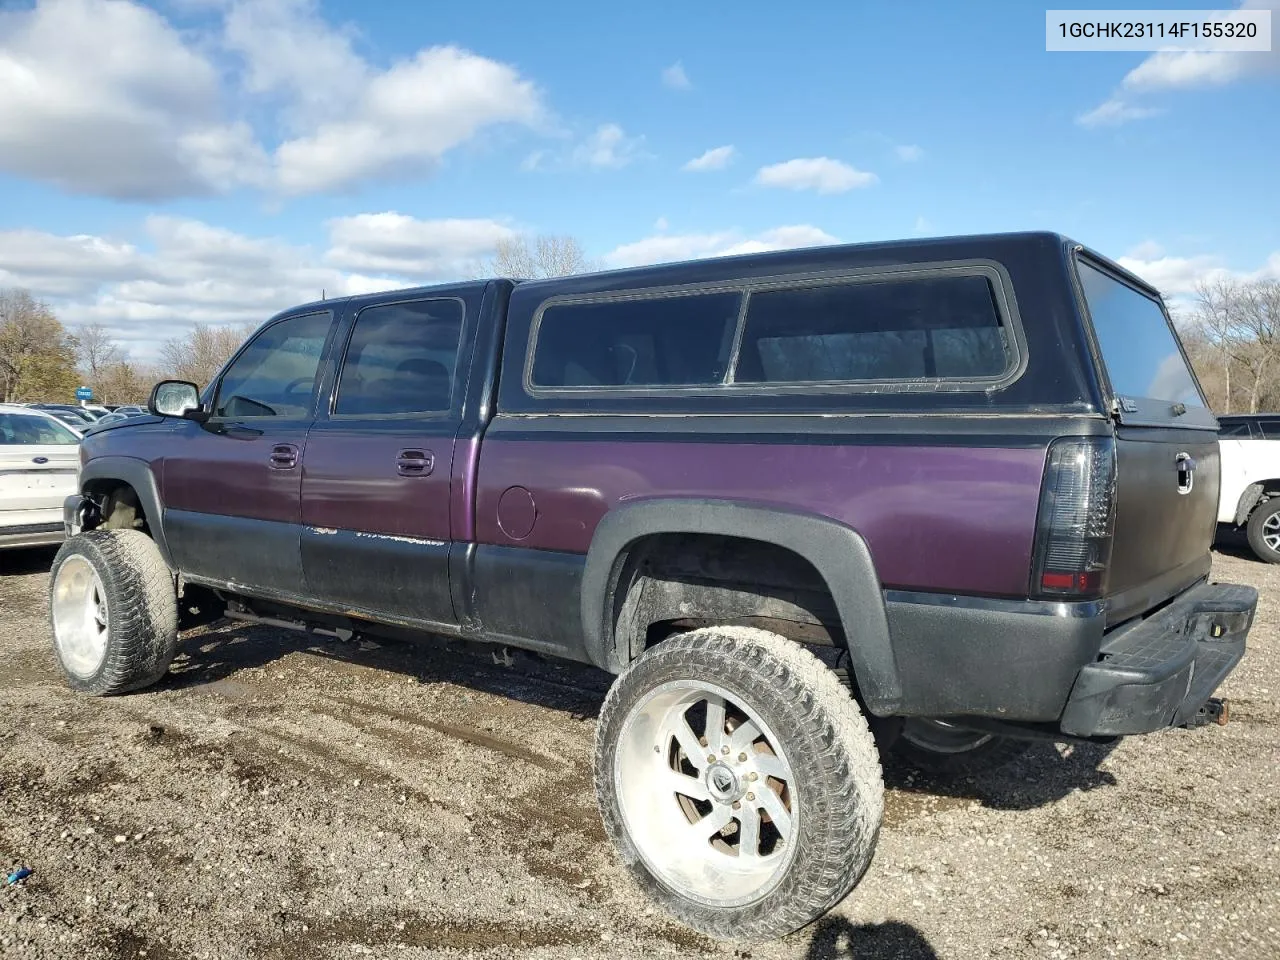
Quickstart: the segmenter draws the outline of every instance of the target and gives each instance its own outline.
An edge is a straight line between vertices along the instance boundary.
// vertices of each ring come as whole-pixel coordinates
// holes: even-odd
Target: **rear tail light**
[[[1111,438],[1062,438],[1050,445],[1041,492],[1031,590],[1032,595],[1056,598],[1089,599],[1102,596],[1105,592],[1113,541],[1116,474],[1115,444]]]

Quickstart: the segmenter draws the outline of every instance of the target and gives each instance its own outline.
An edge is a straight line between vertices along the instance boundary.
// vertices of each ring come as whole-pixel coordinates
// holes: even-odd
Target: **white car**
[[[63,501],[78,490],[80,435],[55,417],[41,411],[13,404],[0,404],[0,549],[60,543],[64,538]]]

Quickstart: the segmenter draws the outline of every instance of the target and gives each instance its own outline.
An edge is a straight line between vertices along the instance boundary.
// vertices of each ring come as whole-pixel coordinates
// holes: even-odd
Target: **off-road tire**
[[[63,661],[55,635],[54,651],[69,687],[92,696],[107,696],[130,692],[152,685],[167,673],[177,642],[178,609],[174,578],[153,540],[141,531],[121,529],[99,529],[80,534],[66,541],[55,556],[50,575],[50,626],[54,629],[52,608],[60,569],[69,558],[79,556],[89,563],[101,581],[108,617],[105,653],[96,671],[87,676],[71,672]]]
[[[894,743],[893,752],[913,766],[933,776],[941,778],[962,778],[992,771],[1013,761],[1025,754],[1032,744],[1028,741],[995,735],[991,735],[970,749],[957,752],[947,752],[930,749],[910,739],[908,735],[908,727],[904,725],[904,729]]]
[[[1250,547],[1256,556],[1265,562],[1276,564],[1280,563],[1280,552],[1270,547],[1264,540],[1264,524],[1271,518],[1280,513],[1280,497],[1269,499],[1258,505],[1251,514],[1247,523],[1247,536]]]
[[[644,892],[686,925],[714,937],[758,940],[783,936],[812,922],[841,901],[861,879],[873,857],[883,813],[883,780],[878,752],[866,721],[848,690],[828,667],[799,645],[773,633],[745,627],[711,627],[674,636],[645,652],[616,679],[602,706],[596,740],[595,769],[597,797],[604,824],[625,866]],[[652,690],[670,681],[710,679],[756,711],[778,736],[800,787],[795,847],[785,871],[760,899],[740,906],[716,907],[691,899],[670,888],[646,866],[625,824],[613,779],[618,740],[630,710]]]

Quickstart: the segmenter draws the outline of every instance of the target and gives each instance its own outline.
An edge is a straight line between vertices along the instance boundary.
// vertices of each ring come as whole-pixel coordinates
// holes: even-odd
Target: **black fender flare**
[[[595,529],[586,560],[581,587],[581,617],[589,654],[598,667],[617,674],[626,666],[624,655],[616,649],[613,633],[614,596],[629,546],[647,535],[674,533],[709,534],[747,538],[786,548],[808,560],[827,583],[843,625],[854,675],[865,704],[874,715],[892,715],[902,704],[902,689],[889,631],[883,591],[867,544],[857,531],[830,518],[777,506],[698,498],[654,498],[623,503],[606,514]]]
[[[1256,482],[1248,485],[1241,493],[1234,516],[1235,526],[1243,526],[1248,520],[1253,510],[1263,498],[1265,482]]]
[[[91,482],[97,480],[111,480],[126,483],[136,492],[152,538],[169,568],[176,571],[177,567],[172,558],[163,523],[163,507],[154,473],[149,462],[138,458],[119,456],[107,456],[89,460],[80,470],[80,488],[83,492]]]

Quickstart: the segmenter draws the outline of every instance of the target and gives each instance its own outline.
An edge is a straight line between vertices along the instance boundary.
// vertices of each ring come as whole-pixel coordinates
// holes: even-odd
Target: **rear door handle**
[[[396,463],[398,473],[403,476],[427,476],[432,473],[434,466],[434,460],[432,452],[418,449],[404,449],[397,454]]]
[[[273,445],[269,461],[270,467],[274,469],[292,469],[297,465],[299,452],[295,445],[286,443]]]

